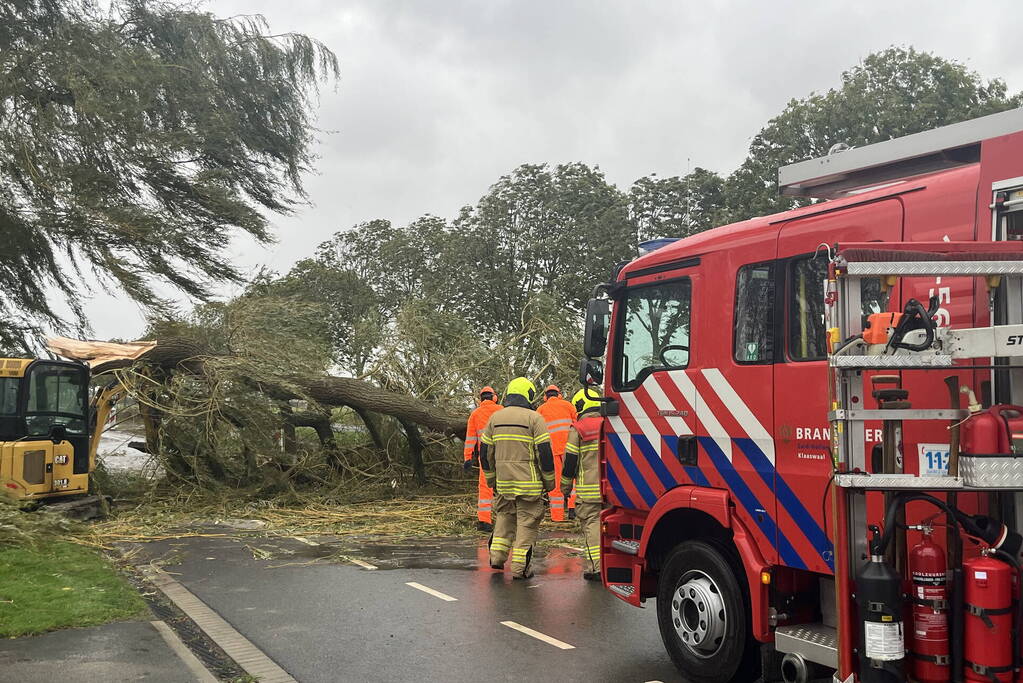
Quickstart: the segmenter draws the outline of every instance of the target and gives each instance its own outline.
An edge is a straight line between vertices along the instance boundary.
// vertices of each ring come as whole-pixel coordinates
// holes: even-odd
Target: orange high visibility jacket
[[[483,401],[470,415],[467,422],[466,435],[463,453],[465,461],[471,459],[478,446],[479,435],[483,430],[492,414],[502,409],[503,406],[490,399]]]
[[[572,403],[558,396],[546,399],[543,404],[538,407],[537,411],[546,421],[547,429],[551,437],[551,445],[554,455],[563,457],[572,423],[577,419],[577,412]]]

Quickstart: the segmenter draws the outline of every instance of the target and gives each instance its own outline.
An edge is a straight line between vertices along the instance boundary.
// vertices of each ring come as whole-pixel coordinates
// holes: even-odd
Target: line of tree
[[[792,208],[807,200],[778,196],[776,182],[778,166],[825,154],[837,143],[860,146],[1019,106],[1021,95],[1009,96],[1003,80],[986,81],[960,63],[911,49],[894,47],[872,55],[842,75],[840,87],[792,101],[754,137],[746,161],[727,177],[700,167],[682,176],[640,178],[624,191],[608,183],[601,169],[581,164],[525,164],[499,179],[481,199],[449,219],[426,215],[402,227],[378,219],[344,229],[281,278],[266,277],[259,289],[324,305],[333,364],[346,374],[374,376],[377,380],[432,399],[447,398],[438,388],[468,395],[474,386],[524,372],[545,381],[571,382],[579,345],[579,312],[594,285],[608,279],[616,263],[636,257],[639,242],[658,237],[685,237],[719,225]],[[482,358],[499,346],[509,356],[507,362],[471,363],[470,358]],[[521,339],[507,348],[508,340],[545,322],[544,332]],[[457,376],[438,382],[444,372]]]
[[[911,49],[892,48],[869,57],[842,75],[841,87],[791,102],[754,137],[747,160],[727,177],[699,167],[688,175],[640,178],[624,191],[609,183],[601,170],[581,163],[523,165],[497,180],[485,195],[450,218],[425,215],[401,227],[381,218],[343,229],[285,274],[263,273],[234,301],[201,307],[187,319],[160,321],[154,333],[206,336],[213,329],[219,339],[235,340],[230,353],[266,368],[304,364],[312,371],[362,378],[397,395],[414,396],[449,414],[467,411],[480,385],[499,385],[519,373],[572,390],[580,349],[580,311],[593,286],[609,277],[616,264],[636,256],[638,243],[654,237],[684,237],[719,225],[790,208],[802,200],[777,196],[777,166],[826,153],[836,143],[864,145],[1021,105],[1020,95],[1009,96],[1003,81],[986,81],[960,64]],[[408,458],[398,460],[424,477],[421,438],[397,415],[380,420],[363,412],[356,421],[404,430]],[[286,424],[292,418],[271,400],[265,424]],[[238,384],[234,404],[247,400],[248,385]]]
[[[167,286],[202,301],[222,282],[241,280],[224,249],[236,233],[272,240],[265,213],[290,213],[303,204],[302,174],[311,167],[312,110],[318,86],[338,77],[338,57],[307,35],[272,33],[260,17],[219,18],[190,6],[152,0],[9,0],[0,5],[0,178],[0,349],[30,348],[41,329],[85,328],[80,304],[90,282],[117,289],[154,311],[147,334],[196,350],[180,367],[136,368],[140,395],[159,415],[161,449],[178,477],[244,484],[274,473],[276,483],[310,475],[309,463],[321,463],[323,471],[367,472],[365,461],[345,457],[338,427],[347,421],[363,425],[378,472],[388,472],[395,438],[413,455],[406,468],[423,481],[430,440],[400,408],[402,395],[436,407],[438,417],[419,418],[430,430],[469,408],[475,390],[523,374],[570,389],[579,353],[580,311],[594,284],[607,279],[617,263],[635,257],[638,243],[654,237],[683,237],[726,223],[790,208],[800,201],[777,196],[777,166],[826,153],[836,142],[859,146],[1018,106],[1023,102],[1000,79],[987,80],[958,62],[897,46],[868,57],[843,74],[838,87],[792,101],[753,138],[746,160],[727,176],[700,167],[685,175],[641,177],[625,190],[608,183],[601,169],[578,163],[523,165],[497,180],[484,196],[452,217],[423,216],[401,227],[382,219],[344,228],[285,274],[262,272],[233,300],[202,303],[179,314],[156,294]],[[317,382],[328,375],[359,378],[389,393],[379,395],[390,416],[383,420],[349,394],[328,395]],[[316,431],[301,448],[303,427]],[[71,321],[60,314],[61,301],[72,310]]]

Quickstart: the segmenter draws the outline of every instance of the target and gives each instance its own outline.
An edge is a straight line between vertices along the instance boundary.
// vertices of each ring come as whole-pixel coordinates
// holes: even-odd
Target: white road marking
[[[446,601],[456,601],[458,599],[423,585],[416,582],[407,582],[406,585]]]
[[[367,570],[375,570],[379,567],[363,561],[355,558],[348,558],[350,562],[359,566]]]
[[[513,621],[502,621],[501,624],[508,627],[559,648],[564,650],[576,648],[574,646],[532,629],[521,625]]]
[[[293,536],[293,538],[304,544],[315,547],[321,545],[317,542],[315,542],[301,536]]]

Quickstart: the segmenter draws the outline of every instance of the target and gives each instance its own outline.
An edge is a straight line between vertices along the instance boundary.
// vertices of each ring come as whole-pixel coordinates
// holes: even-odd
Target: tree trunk
[[[467,416],[453,414],[412,396],[393,392],[359,379],[343,377],[323,376],[317,378],[293,377],[288,380],[300,388],[307,396],[301,396],[279,384],[255,383],[262,391],[277,398],[310,398],[321,404],[333,406],[347,405],[357,410],[394,416],[400,420],[408,420],[433,431],[464,439]],[[201,372],[203,358],[197,354],[195,345],[177,340],[160,340],[156,347],[142,356],[141,361],[158,363],[164,368],[190,372]]]
[[[367,410],[363,408],[351,406],[354,411],[361,419],[365,425],[369,433],[375,447],[380,451],[383,464],[389,464],[389,457],[379,429],[379,425],[373,415]]]
[[[430,430],[464,439],[467,415],[451,413],[412,396],[393,392],[359,379],[343,377],[322,376],[318,377],[291,377],[287,380],[301,389],[302,396],[280,384],[251,381],[253,385],[268,395],[281,399],[310,398],[319,403],[332,406],[346,405],[356,409],[391,416],[415,423]],[[104,362],[93,367],[94,374],[118,367],[126,367],[138,362],[150,363],[166,370],[202,374],[206,364],[213,356],[208,350],[188,340],[177,338],[164,338],[137,360],[117,359]]]
[[[336,450],[337,446],[334,433],[330,421],[330,416],[326,414],[310,411],[304,411],[300,412],[293,412],[288,415],[289,424],[293,431],[296,426],[312,427],[315,430],[319,439],[321,446],[327,449]]]
[[[168,470],[177,475],[186,478],[190,478],[194,476],[193,468],[187,459],[183,457],[177,449],[172,446],[166,447],[162,435],[163,415],[161,411],[150,406],[148,401],[139,401],[138,406],[143,422],[146,441],[146,449],[148,453],[162,457]]]
[[[282,429],[283,452],[287,454],[292,454],[296,452],[297,448],[295,425],[290,419],[293,413],[291,406],[287,402],[283,402],[280,409],[283,418]]]
[[[144,428],[147,452],[151,454],[155,454],[160,452],[160,430],[161,416],[157,410],[140,401],[138,405]]]
[[[406,433],[408,443],[410,462],[416,482],[420,485],[425,485],[426,481],[425,468],[423,457],[423,451],[425,446],[416,424],[409,419],[398,418]]]
[[[352,407],[396,417],[399,421],[407,420],[437,432],[464,438],[466,417],[454,415],[409,395],[392,392],[361,380],[350,378],[326,376],[314,379],[296,378],[291,380],[306,392],[310,398],[327,405],[348,405]]]

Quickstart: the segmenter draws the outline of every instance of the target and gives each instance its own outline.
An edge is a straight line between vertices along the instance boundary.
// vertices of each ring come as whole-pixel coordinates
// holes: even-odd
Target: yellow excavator
[[[69,516],[84,518],[96,517],[104,506],[98,496],[89,496],[89,478],[95,467],[98,443],[113,403],[123,394],[123,387],[118,383],[99,389],[90,400],[90,370],[88,365],[79,362],[39,359],[0,358],[0,491],[18,501],[40,501],[55,503]]]

